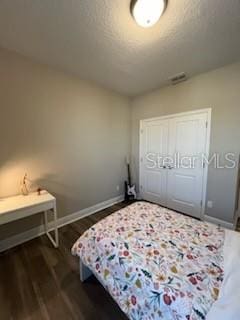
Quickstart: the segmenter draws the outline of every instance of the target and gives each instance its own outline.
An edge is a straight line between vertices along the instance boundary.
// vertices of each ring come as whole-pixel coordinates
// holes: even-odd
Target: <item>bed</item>
[[[234,278],[238,283],[240,289],[240,277],[239,272],[235,266],[240,262],[240,236],[235,232],[228,231],[215,225],[193,219],[157,205],[144,202],[137,202],[116,212],[102,220],[88,230],[77,240],[72,249],[72,254],[80,257],[80,275],[83,282],[92,272],[118,304],[124,313],[132,320],[151,320],[156,319],[173,320],[205,320],[227,319],[231,320],[240,319],[240,313],[238,302],[240,298],[239,289],[233,292]],[[233,244],[238,248],[234,254],[230,252]],[[229,307],[233,313],[232,318],[226,317],[229,313]],[[226,254],[230,263],[226,264]],[[235,298],[235,309],[233,304]],[[238,313],[239,317],[234,318]]]

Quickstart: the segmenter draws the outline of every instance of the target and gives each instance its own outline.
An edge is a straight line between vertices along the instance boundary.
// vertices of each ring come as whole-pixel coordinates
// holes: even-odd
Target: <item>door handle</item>
[[[161,165],[160,169],[167,169],[171,170],[175,168],[169,165],[165,166],[166,165],[162,166]]]

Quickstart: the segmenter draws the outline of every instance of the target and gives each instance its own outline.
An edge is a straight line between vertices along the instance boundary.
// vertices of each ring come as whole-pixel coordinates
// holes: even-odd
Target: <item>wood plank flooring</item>
[[[59,229],[60,245],[59,249],[54,249],[45,235],[41,237],[28,242],[10,250],[0,255],[0,320],[66,320],[70,319],[83,320],[127,320],[127,318],[122,312],[110,296],[93,276],[84,284],[80,283],[78,259],[72,256],[70,250],[73,244],[84,231],[98,221],[117,210],[124,207],[129,204],[123,202],[83,219]]]

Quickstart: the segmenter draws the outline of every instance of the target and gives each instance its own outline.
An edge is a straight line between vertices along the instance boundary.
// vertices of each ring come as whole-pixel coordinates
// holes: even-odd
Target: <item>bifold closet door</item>
[[[167,170],[163,168],[161,161],[160,156],[166,156],[168,147],[168,120],[154,120],[152,121],[148,121],[143,123],[141,136],[141,148],[140,171],[141,178],[140,176],[141,183],[140,188],[143,199],[160,204],[166,207],[167,201]]]
[[[170,157],[175,157],[175,164],[169,166],[167,178],[167,206],[171,208],[198,218],[201,216],[203,189],[203,174],[204,172],[203,163],[206,146],[206,138],[207,130],[206,125],[207,117],[206,113],[177,117],[169,120],[169,131],[168,150]]]
[[[144,199],[192,216],[197,217],[201,216],[203,189],[203,179],[204,175],[203,160],[206,149],[206,144],[207,130],[206,126],[208,115],[206,111],[187,115],[179,115],[162,120],[160,119],[146,120],[142,122],[140,143],[140,190],[142,198]]]

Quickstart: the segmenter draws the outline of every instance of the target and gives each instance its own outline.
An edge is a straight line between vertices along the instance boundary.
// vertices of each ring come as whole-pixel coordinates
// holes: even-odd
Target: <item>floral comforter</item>
[[[143,202],[138,202],[118,211],[97,223],[82,235],[72,248],[72,253],[80,257],[82,261],[92,271],[131,320],[151,320],[155,319],[166,320],[204,320],[213,303],[217,298],[223,278],[223,247],[225,234],[224,230],[216,226],[190,218],[159,206]]]

